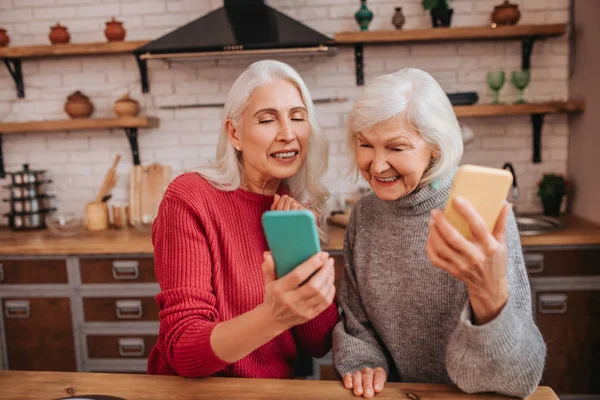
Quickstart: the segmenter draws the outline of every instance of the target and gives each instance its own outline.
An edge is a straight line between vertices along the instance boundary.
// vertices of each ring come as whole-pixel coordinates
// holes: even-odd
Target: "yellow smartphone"
[[[453,198],[457,197],[461,197],[469,201],[485,222],[489,232],[493,232],[496,223],[511,186],[513,179],[512,175],[509,171],[502,169],[484,167],[472,165],[464,165],[459,168],[452,186],[444,213],[452,225],[467,239],[471,239],[471,234],[468,222],[460,215],[453,205]]]

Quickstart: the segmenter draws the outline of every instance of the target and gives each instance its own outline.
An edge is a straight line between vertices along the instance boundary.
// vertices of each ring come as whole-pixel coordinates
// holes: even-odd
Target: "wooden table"
[[[192,379],[177,377],[119,374],[92,373],[46,372],[0,371],[0,400],[4,399],[37,400],[96,394],[111,395],[128,400],[199,399],[346,399],[354,399],[353,395],[338,382],[332,381],[270,380],[227,378],[214,378]],[[468,395],[451,386],[427,384],[388,383],[383,392],[374,398],[379,399],[393,399],[434,400],[453,399],[476,400],[509,399],[502,396],[491,394]],[[553,390],[548,387],[539,387],[529,400],[559,400]]]

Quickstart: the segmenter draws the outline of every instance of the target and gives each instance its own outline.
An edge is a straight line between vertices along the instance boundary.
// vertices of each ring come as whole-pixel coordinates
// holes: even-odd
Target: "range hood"
[[[224,6],[174,31],[135,50],[136,55],[142,60],[161,58],[175,59],[180,58],[213,57],[259,54],[311,54],[328,53],[333,50],[334,40],[316,31],[264,4],[264,0],[224,0]]]

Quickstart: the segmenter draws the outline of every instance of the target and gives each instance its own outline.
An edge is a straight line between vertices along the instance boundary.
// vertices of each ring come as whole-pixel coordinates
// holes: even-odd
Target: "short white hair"
[[[317,121],[312,99],[305,83],[296,70],[287,64],[282,62],[271,60],[262,60],[252,64],[237,78],[229,92],[224,107],[222,122],[216,152],[216,162],[201,167],[195,170],[220,190],[231,191],[238,189],[242,182],[244,170],[238,156],[238,152],[230,142],[225,126],[226,120],[231,119],[235,126],[239,126],[240,119],[247,106],[249,98],[253,91],[259,87],[277,80],[285,80],[292,84],[299,90],[307,112],[308,119],[311,129],[307,157],[297,174],[290,178],[284,179],[283,183],[289,187],[290,195],[300,203],[307,204],[318,214],[319,233],[322,241],[327,240],[327,235],[324,229],[326,225],[328,191],[321,181],[328,167],[328,158],[329,146],[328,141]],[[243,131],[239,133],[243,136]]]
[[[393,73],[377,77],[373,82],[366,86],[363,92],[356,101],[349,117],[348,142],[353,171],[358,174],[356,162],[356,152],[357,134],[367,132],[379,124],[401,115],[405,117],[409,125],[415,129],[439,156],[425,172],[418,187],[445,179],[459,163],[463,154],[463,144],[460,126],[448,97],[434,78],[426,72],[419,69],[407,68]]]

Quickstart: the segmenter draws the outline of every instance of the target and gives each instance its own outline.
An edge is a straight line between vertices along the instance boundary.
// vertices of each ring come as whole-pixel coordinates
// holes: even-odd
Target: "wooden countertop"
[[[55,399],[64,397],[97,394],[116,396],[127,400],[180,399],[204,398],[211,399],[309,399],[313,398],[326,399],[354,399],[353,395],[338,382],[332,381],[246,379],[234,378],[213,378],[191,379],[179,377],[123,374],[46,372],[0,371],[0,399],[19,399],[24,400]],[[441,400],[445,399],[468,400],[496,400],[509,398],[493,394],[468,395],[451,386],[426,384],[388,383],[382,393],[377,395],[376,399],[398,399]],[[539,387],[527,400],[559,400],[553,390],[548,387]]]
[[[98,232],[91,232],[85,231],[79,236],[68,238],[55,237],[47,230],[42,231],[14,232],[3,226],[0,230],[0,255],[56,255],[121,254],[152,254],[153,250],[150,234],[140,232],[132,228],[121,230],[109,230]],[[563,216],[561,219],[566,228],[546,235],[532,236],[521,236],[522,246],[600,245],[600,227],[576,216]],[[333,225],[330,228],[330,241],[326,249],[330,251],[342,251],[345,228]]]

